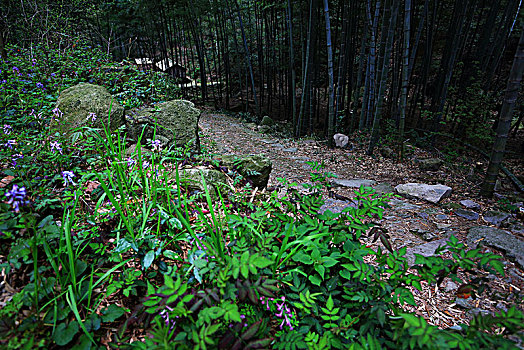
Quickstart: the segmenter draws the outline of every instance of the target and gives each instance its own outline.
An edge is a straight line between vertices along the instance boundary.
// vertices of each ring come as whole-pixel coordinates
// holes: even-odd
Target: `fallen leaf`
[[[7,176],[0,180],[0,188],[3,188],[10,184],[14,179],[14,176]]]

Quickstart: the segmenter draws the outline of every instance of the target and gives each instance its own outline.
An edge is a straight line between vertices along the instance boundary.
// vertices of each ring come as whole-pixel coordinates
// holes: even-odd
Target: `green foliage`
[[[0,134],[2,177],[12,176],[0,196],[25,188],[15,200],[0,202],[2,268],[10,279],[15,277],[20,289],[0,312],[0,332],[8,348],[96,348],[107,333],[111,333],[111,348],[165,349],[245,349],[266,348],[289,349],[377,349],[384,348],[473,349],[510,348],[513,344],[506,336],[520,332],[524,315],[515,308],[490,317],[477,317],[461,331],[442,330],[403,310],[403,304],[416,305],[411,288],[420,289],[423,281],[438,285],[446,276],[462,284],[460,271],[504,273],[499,257],[479,249],[469,250],[453,236],[446,247],[448,256],[416,257],[417,268],[408,271],[406,249],[395,250],[386,230],[377,225],[391,195],[380,195],[365,186],[354,192],[354,204],[339,213],[319,212],[324,202],[322,195],[330,190],[330,174],[323,172],[323,164],[311,163],[311,184],[304,194],[283,178],[284,193],[264,193],[248,201],[249,188],[240,190],[240,194],[221,193],[213,201],[207,189],[197,197],[181,185],[178,173],[172,170],[189,163],[222,169],[208,154],[193,156],[188,149],[176,148],[143,154],[138,147],[136,155],[123,156],[128,143],[122,131],[86,128],[75,130],[70,138],[49,133],[47,126],[58,91],[80,81],[104,82],[129,107],[167,97],[156,91],[157,78],[118,70],[103,71],[104,56],[95,50],[91,58],[80,49],[71,49],[67,57],[54,53],[63,61],[38,61],[45,54],[35,50],[38,64],[33,67],[25,52],[11,62],[19,65],[22,78],[5,62],[1,63],[11,80],[0,93],[0,98],[7,107],[0,113],[9,127]],[[486,283],[481,274],[469,282],[479,294]],[[386,248],[373,249],[361,242],[365,235]],[[130,342],[131,333],[143,329],[141,341]],[[76,177],[66,180],[62,171],[73,171]],[[123,75],[134,75],[125,84]],[[30,85],[42,81],[43,88]],[[143,87],[141,79],[151,79]]]

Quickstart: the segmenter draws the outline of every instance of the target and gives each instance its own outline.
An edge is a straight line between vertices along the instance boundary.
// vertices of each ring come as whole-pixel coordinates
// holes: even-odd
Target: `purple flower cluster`
[[[3,131],[5,135],[9,135],[10,134],[12,130],[12,126],[5,124],[4,123],[3,130]]]
[[[160,151],[161,149],[161,141],[159,140],[153,140],[152,143],[153,151]]]
[[[25,199],[26,195],[26,191],[25,187],[18,187],[17,185],[13,185],[12,189],[11,190],[6,192],[5,195],[8,199],[8,204],[9,204],[14,208],[15,212],[19,212],[20,208],[20,205],[23,205],[27,203]]]
[[[14,140],[7,140],[7,141],[4,145],[4,147],[11,149],[13,149],[13,146],[16,145],[16,141]]]
[[[97,116],[94,112],[90,112],[92,113],[89,113],[87,118],[94,122],[95,120],[96,122]]]
[[[58,118],[62,117],[63,114],[58,107],[57,107],[52,110],[52,111],[55,117]]]
[[[45,89],[43,84],[41,82],[37,82],[36,85],[36,87],[43,90]]]
[[[23,158],[23,155],[21,154],[14,154],[12,157],[12,166],[16,166],[17,164],[17,159]]]
[[[68,186],[70,182],[72,185],[76,185],[73,180],[73,177],[75,177],[75,174],[71,171],[62,171],[61,174],[63,178],[64,182],[64,186]]]
[[[134,158],[128,157],[127,160],[127,164],[129,168],[135,167],[133,166],[136,164],[136,160],[132,159]]]
[[[174,310],[170,307],[166,305],[164,310],[162,310],[159,314],[162,318],[164,321],[166,326],[170,326],[170,332],[174,329],[176,322],[176,320],[172,320],[170,319],[168,311],[172,311]]]
[[[293,321],[295,316],[291,310],[286,304],[285,300],[285,296],[281,296],[282,303],[280,304],[273,298],[267,298],[263,296],[260,299],[262,305],[265,305],[267,310],[272,310],[276,305],[276,309],[274,316],[282,319],[280,326],[279,324],[280,329],[283,329],[284,325],[288,326],[290,330],[294,330],[293,325],[291,321]]]
[[[14,68],[13,66],[13,72],[19,76],[23,75],[21,74],[19,68],[15,66]]]
[[[55,154],[57,150],[61,155],[63,150],[62,151],[61,144],[59,142],[55,141],[54,141],[50,143],[51,149],[51,151]]]

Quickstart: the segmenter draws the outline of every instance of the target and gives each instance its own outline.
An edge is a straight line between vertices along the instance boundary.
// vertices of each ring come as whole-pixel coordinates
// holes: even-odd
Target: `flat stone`
[[[404,184],[400,184],[395,187],[396,192],[401,195],[410,198],[415,198],[422,199],[435,204],[439,202],[444,198],[449,197],[452,191],[452,188],[441,184],[433,185],[424,184],[420,183],[408,183]]]
[[[355,188],[359,188],[362,186],[368,187],[372,187],[376,182],[374,180],[358,179],[334,179],[330,182],[335,185],[344,187]]]
[[[433,241],[407,249],[406,257],[408,261],[409,266],[414,265],[415,261],[415,254],[418,254],[427,257],[435,255],[435,250],[440,247],[446,245],[447,239],[443,238],[438,240]]]
[[[437,237],[437,235],[435,233],[431,232],[426,232],[422,235],[422,239],[424,239],[424,240],[429,242],[430,241],[431,241]]]
[[[411,210],[409,211],[419,210],[421,207],[419,205],[415,205],[407,202],[406,201],[395,198],[392,198],[389,203],[392,206],[396,208],[394,209],[405,210]]]
[[[296,147],[292,147],[290,148],[286,148],[282,149],[282,151],[287,152],[288,152],[292,153],[297,152],[298,149]]]
[[[448,216],[444,214],[439,214],[435,216],[436,219],[441,220],[447,220],[448,218]]]
[[[274,143],[272,144],[271,145],[271,146],[276,148],[280,148],[282,149],[286,147],[279,143]]]
[[[491,314],[490,311],[485,310],[480,308],[473,308],[467,312],[467,315],[471,317],[478,315],[486,316]]]
[[[329,210],[334,213],[340,213],[346,208],[350,207],[354,208],[358,207],[356,203],[328,198],[329,199],[326,199],[324,204],[319,208],[319,213],[322,214],[326,211]]]
[[[275,140],[271,140],[263,139],[261,141],[266,144],[275,144],[279,141]]]
[[[467,242],[466,240],[468,246],[474,248],[480,243],[486,245],[505,251],[505,256],[515,261],[515,262],[520,268],[524,268],[524,241],[520,240],[513,235],[506,231],[486,226],[476,226],[478,227],[473,227],[468,231]]]
[[[454,212],[456,215],[464,218],[470,220],[476,220],[479,218],[479,214],[475,212],[462,209],[456,209]]]
[[[480,209],[480,205],[477,203],[471,200],[461,200],[460,203],[463,206],[468,209],[475,210],[476,210]]]
[[[387,183],[380,183],[372,186],[376,193],[383,194],[394,193],[394,187]]]
[[[450,228],[453,225],[449,224],[441,223],[436,223],[436,225],[437,229],[442,230]]]
[[[430,158],[426,159],[422,159],[418,160],[418,165],[420,170],[427,171],[435,171],[439,170],[439,169],[443,163],[442,159],[436,158]]]
[[[510,214],[496,211],[487,211],[487,212],[483,214],[483,219],[487,222],[494,225],[499,226],[501,225],[501,223],[510,217]]]
[[[455,303],[457,306],[466,309],[473,309],[474,307],[474,302],[471,296],[466,299],[462,298],[456,298]]]
[[[450,292],[458,289],[458,285],[452,281],[448,281],[445,287],[445,291],[448,292]]]

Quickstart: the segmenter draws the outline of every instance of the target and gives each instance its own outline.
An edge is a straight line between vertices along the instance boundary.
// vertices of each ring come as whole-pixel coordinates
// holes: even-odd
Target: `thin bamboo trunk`
[[[335,118],[334,105],[334,80],[333,61],[333,57],[331,37],[331,30],[329,13],[328,0],[324,0],[324,10],[326,25],[326,38],[328,61],[328,87],[329,91],[328,114],[328,130],[327,128],[328,146],[333,148],[334,141],[332,136],[334,135]]]
[[[400,160],[403,161],[404,157],[404,136],[405,122],[407,102],[407,98],[409,78],[409,71],[410,61],[409,56],[410,34],[410,24],[411,4],[411,0],[405,0],[404,17],[404,47],[403,56],[402,79],[402,83],[400,103],[399,137],[400,155]]]
[[[384,56],[383,65],[381,72],[375,112],[370,142],[367,151],[367,155],[372,155],[374,148],[379,140],[380,130],[380,125],[384,100],[384,96],[386,88],[389,69],[389,60],[391,53],[395,31],[396,20],[398,11],[398,4],[393,4],[392,12],[389,21],[387,39]]]
[[[496,137],[486,175],[479,194],[486,197],[492,197],[494,190],[496,181],[501,163],[503,159],[506,144],[513,114],[514,107],[517,99],[524,70],[524,25],[522,25],[521,34],[508,81],[503,104],[500,114]]]

